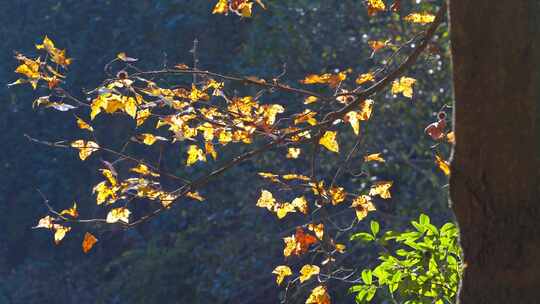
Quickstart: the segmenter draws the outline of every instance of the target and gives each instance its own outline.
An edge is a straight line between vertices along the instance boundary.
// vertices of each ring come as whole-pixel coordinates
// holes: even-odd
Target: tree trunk
[[[461,239],[466,267],[458,301],[465,304],[498,303],[540,303],[540,207],[539,192],[538,105],[540,98],[540,34],[540,5],[538,0],[519,0],[505,1],[483,0],[449,0],[454,81],[455,106],[454,111],[454,128],[456,139],[451,165],[450,191],[452,204],[461,232]]]

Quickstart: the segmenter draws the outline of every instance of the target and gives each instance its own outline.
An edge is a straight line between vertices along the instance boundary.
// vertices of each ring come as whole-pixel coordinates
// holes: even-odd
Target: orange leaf
[[[82,249],[85,254],[89,252],[93,247],[94,245],[98,240],[95,236],[88,232],[86,232],[82,243]]]

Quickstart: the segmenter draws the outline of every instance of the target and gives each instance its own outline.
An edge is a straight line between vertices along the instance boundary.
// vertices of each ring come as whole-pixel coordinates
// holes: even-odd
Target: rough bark
[[[456,139],[451,165],[450,191],[453,209],[461,231],[461,241],[467,266],[460,290],[459,301],[464,304],[499,303],[540,303],[540,207],[538,180],[538,103],[540,99],[540,85],[538,76],[540,69],[540,34],[540,6],[537,0],[494,1],[490,0],[450,0],[449,7],[455,95],[454,128]]]

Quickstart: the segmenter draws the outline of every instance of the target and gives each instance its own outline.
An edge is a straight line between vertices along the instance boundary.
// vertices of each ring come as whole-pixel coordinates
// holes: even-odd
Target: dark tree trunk
[[[460,302],[465,304],[528,303],[540,303],[540,208],[538,176],[538,103],[540,99],[540,80],[538,76],[540,68],[540,5],[538,0],[450,0],[451,41],[452,47],[455,101],[454,125],[456,141],[451,164],[452,173],[450,183],[452,206],[461,230],[461,240],[467,265],[459,296]]]

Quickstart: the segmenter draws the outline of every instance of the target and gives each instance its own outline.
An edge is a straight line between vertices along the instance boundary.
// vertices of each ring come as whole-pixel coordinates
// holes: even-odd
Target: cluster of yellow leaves
[[[310,245],[317,243],[318,241],[316,237],[312,235],[304,233],[304,231],[301,227],[297,227],[295,234],[284,238],[285,245],[284,252],[284,257],[288,257],[292,255],[300,256],[308,251]]]
[[[99,95],[92,101],[91,108],[91,112],[90,116],[92,120],[100,113],[104,111],[109,114],[118,111],[124,112],[130,116],[134,119],[136,119],[137,111],[137,106],[141,103],[135,98],[130,96],[126,96],[114,93],[108,92]],[[125,85],[121,82],[115,82],[106,86],[111,90],[117,87]]]
[[[299,81],[304,84],[328,84],[331,88],[335,88],[342,82],[347,79],[347,73],[348,72],[344,71],[336,74],[327,73],[319,75],[315,74],[313,74],[307,75],[303,80]]]
[[[276,214],[279,219],[283,218],[289,213],[299,211],[305,214],[309,213],[308,212],[308,203],[305,197],[298,197],[294,199],[291,203],[286,202],[280,203],[277,202],[272,193],[267,190],[262,190],[259,198],[257,202],[256,206],[267,209],[272,212]]]
[[[65,236],[71,229],[71,227],[68,227],[55,223],[55,219],[50,216],[45,216],[39,220],[38,225],[33,228],[41,228],[50,229],[54,234],[54,240],[55,244],[59,244],[61,241]]]
[[[315,275],[320,273],[320,266],[306,264],[301,268],[300,272],[300,276],[299,278],[301,283],[305,282]],[[292,271],[290,267],[285,265],[282,265],[275,267],[272,273],[276,275],[276,281],[277,285],[281,285],[284,279],[285,278],[292,275]]]
[[[213,10],[213,14],[228,14],[229,12],[233,12],[240,16],[245,17],[252,17],[252,11],[253,1],[251,0],[219,0],[215,6]],[[256,3],[264,9],[266,8],[262,0],[254,0]]]
[[[408,77],[402,76],[399,80],[395,80],[393,81],[391,90],[392,94],[395,94],[402,93],[404,97],[412,98],[413,96],[413,90],[412,86],[416,83],[416,79]]]
[[[435,15],[429,13],[423,12],[421,13],[412,13],[403,18],[407,22],[424,24],[432,23],[435,19]]]
[[[52,40],[46,36],[41,44],[37,44],[35,49],[46,51],[47,59],[50,59],[55,65],[50,65],[47,61],[41,61],[41,58],[32,59],[18,53],[16,54],[15,58],[19,61],[20,65],[16,68],[15,72],[26,77],[26,79],[20,79],[8,85],[15,85],[25,83],[30,83],[33,88],[36,90],[39,80],[45,81],[50,89],[55,88],[65,76],[60,72],[59,67],[66,69],[71,62],[71,59],[67,58],[65,54],[65,50],[60,50],[56,48]]]

